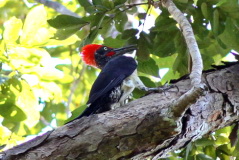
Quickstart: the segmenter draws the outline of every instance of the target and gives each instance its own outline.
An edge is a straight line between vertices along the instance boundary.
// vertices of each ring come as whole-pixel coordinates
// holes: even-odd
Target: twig
[[[69,45],[69,54],[71,58],[71,68],[70,73],[72,76],[74,71],[73,60],[73,52],[72,45]]]
[[[61,4],[57,2],[55,2],[48,0],[34,0],[36,1],[42,4],[43,4],[48,7],[53,9],[58,12],[62,14],[68,15],[76,17],[80,17],[79,15],[71,11]]]
[[[52,128],[53,129],[55,128],[53,127],[52,127],[50,123],[42,116],[40,116],[40,119],[43,124]]]
[[[145,3],[138,3],[125,5],[125,7],[128,7],[124,9],[121,11],[124,12],[127,10],[140,5],[147,5],[148,3],[149,2]]]
[[[145,5],[149,3],[147,2],[143,3],[138,3],[125,5],[125,6],[130,8],[140,5]]]
[[[72,101],[72,97],[78,85],[79,84],[84,73],[86,68],[86,66],[87,65],[83,64],[83,68],[81,70],[79,74],[79,77],[73,81],[73,82],[70,89],[70,94],[68,98],[68,104],[67,102],[66,112],[68,116],[70,113],[70,105]]]

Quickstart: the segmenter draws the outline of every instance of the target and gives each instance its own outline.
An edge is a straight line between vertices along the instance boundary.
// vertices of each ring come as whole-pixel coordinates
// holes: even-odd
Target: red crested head
[[[95,66],[93,67],[98,67],[96,61],[95,57],[95,53],[100,50],[100,49],[105,47],[109,49],[111,47],[102,46],[104,45],[94,44],[87,44],[89,45],[85,45],[82,49],[81,54],[80,54],[84,62],[88,65]],[[111,56],[115,54],[115,52],[113,51],[109,51],[111,52],[107,52],[106,56]],[[102,50],[103,52],[103,49]]]
[[[95,59],[95,53],[101,46],[102,48],[102,45],[94,44],[87,44],[89,45],[85,45],[82,49],[81,54],[80,54],[84,62],[88,65],[90,65],[96,67],[97,65]]]
[[[113,48],[101,45],[95,44],[87,44],[89,45],[85,45],[82,49],[81,54],[80,54],[84,62],[88,65],[90,65],[101,69],[106,65],[108,61],[112,59],[113,57],[125,54],[125,53],[130,52],[137,49],[136,46],[137,45],[133,45],[121,48]]]

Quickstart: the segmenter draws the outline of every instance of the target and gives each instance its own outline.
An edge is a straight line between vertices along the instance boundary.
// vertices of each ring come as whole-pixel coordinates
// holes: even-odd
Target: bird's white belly
[[[119,91],[120,93],[120,90],[123,92],[118,103],[114,103],[111,107],[111,109],[113,109],[123,106],[126,102],[129,97],[131,97],[132,93],[135,88],[138,88],[145,87],[141,80],[139,78],[137,74],[137,70],[135,70],[130,76],[125,79],[119,88],[118,92]]]

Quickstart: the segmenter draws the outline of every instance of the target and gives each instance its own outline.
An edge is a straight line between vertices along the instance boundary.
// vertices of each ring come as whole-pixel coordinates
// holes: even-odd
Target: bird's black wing
[[[111,90],[115,87],[123,82],[123,80],[133,73],[136,68],[137,68],[137,64],[135,60],[131,57],[122,56],[118,56],[110,60],[105,66],[95,81],[91,89],[88,102],[87,103],[87,104],[91,104],[92,103],[100,97],[106,93]]]
[[[110,60],[105,66],[95,81],[91,89],[88,102],[86,103],[89,104],[89,105],[81,115],[80,115],[73,120],[78,119],[84,116],[88,116],[95,113],[100,113],[109,110],[107,104],[103,104],[106,106],[102,106],[102,102],[107,103],[107,96],[110,96],[106,93],[108,93],[123,82],[123,80],[129,76],[134,72],[137,67],[137,63],[136,62],[133,58],[124,56],[119,56]],[[72,121],[68,122],[69,123]]]

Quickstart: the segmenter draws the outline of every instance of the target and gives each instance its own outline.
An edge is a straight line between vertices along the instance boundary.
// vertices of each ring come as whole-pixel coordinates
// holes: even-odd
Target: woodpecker
[[[88,116],[92,114],[96,114],[120,107],[120,106],[124,105],[125,101],[133,91],[136,88],[146,91],[158,91],[160,88],[149,88],[145,86],[139,78],[137,74],[137,63],[135,59],[131,57],[123,55],[126,53],[128,53],[137,49],[135,45],[133,45],[121,48],[113,48],[101,45],[95,44],[89,44],[82,48],[81,56],[84,62],[88,65],[101,69],[101,71],[99,75],[92,86],[87,104],[88,107],[86,109],[82,114],[74,119],[78,119],[84,116]]]

